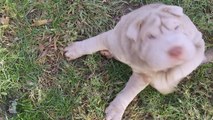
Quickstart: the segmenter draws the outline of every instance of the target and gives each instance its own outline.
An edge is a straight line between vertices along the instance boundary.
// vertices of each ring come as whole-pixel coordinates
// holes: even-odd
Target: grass
[[[104,118],[104,110],[109,103],[123,87],[131,74],[131,69],[127,66],[112,59],[107,60],[98,54],[83,57],[73,61],[69,62],[63,57],[63,49],[70,41],[81,40],[93,36],[101,32],[111,29],[116,23],[122,15],[144,4],[158,2],[155,0],[131,0],[127,1],[121,0],[104,2],[101,0],[51,0],[48,1],[44,0],[4,0],[0,2],[0,18],[4,18],[6,22],[0,25],[0,119],[23,120],[99,120]],[[159,93],[150,87],[147,88],[138,95],[130,105],[125,112],[124,119],[129,120],[140,120],[144,119],[148,120],[157,119],[162,120],[167,119],[190,120],[209,120],[213,119],[213,64],[211,63],[200,67],[182,82],[175,93],[164,96]],[[204,35],[207,47],[213,46],[213,3],[209,0],[196,1],[190,0],[162,0],[161,2],[182,6],[185,12],[193,21]],[[7,21],[7,16],[9,19],[9,24]],[[44,25],[41,24],[44,19]]]

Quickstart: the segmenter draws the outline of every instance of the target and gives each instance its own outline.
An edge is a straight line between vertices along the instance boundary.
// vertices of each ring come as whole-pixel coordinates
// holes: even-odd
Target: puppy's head
[[[148,66],[155,71],[159,71],[166,70],[185,63],[186,62],[191,61],[193,62],[198,51],[204,51],[204,44],[202,39],[202,35],[196,28],[189,18],[184,14],[182,8],[177,6],[171,6],[165,5],[159,4],[161,5],[156,5],[146,6],[140,10],[145,10],[148,12],[142,17],[134,20],[129,26],[127,30],[127,37],[132,40],[135,45],[136,53],[143,61],[145,61]],[[199,56],[202,57],[204,56]]]

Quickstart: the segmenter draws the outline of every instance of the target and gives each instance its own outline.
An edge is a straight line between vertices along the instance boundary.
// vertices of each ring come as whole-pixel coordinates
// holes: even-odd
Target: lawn
[[[124,86],[131,74],[131,69],[127,66],[113,59],[107,59],[98,54],[91,55],[80,58],[73,61],[67,61],[63,54],[63,49],[68,43],[78,40],[82,40],[113,28],[121,16],[145,4],[156,2],[158,0],[60,0],[1,0],[0,3],[0,120],[8,119],[13,120],[100,120],[104,119],[104,110],[109,103]],[[147,88],[138,95],[129,106],[125,112],[124,117],[125,120],[213,120],[213,63],[209,63],[201,66],[184,80],[179,85],[177,91],[168,95],[162,95],[151,87]],[[213,47],[213,0],[162,0],[163,3],[182,6],[185,12],[192,20],[203,34],[207,48]]]

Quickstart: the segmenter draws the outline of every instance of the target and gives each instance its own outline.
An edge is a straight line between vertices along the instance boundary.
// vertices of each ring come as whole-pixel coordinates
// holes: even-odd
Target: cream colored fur
[[[182,7],[160,4],[151,4],[142,7],[128,14],[123,16],[114,29],[108,31],[91,38],[81,41],[72,43],[71,45],[65,48],[65,56],[72,60],[87,54],[91,54],[100,51],[107,55],[111,55],[118,60],[128,65],[132,68],[133,73],[125,87],[110,104],[105,111],[107,120],[120,120],[126,108],[136,95],[147,86],[150,85],[163,94],[167,94],[172,92],[180,81],[198,67],[204,59],[204,40],[202,39],[202,35],[188,17],[183,12]],[[167,53],[177,46],[182,48],[180,58],[173,58]]]

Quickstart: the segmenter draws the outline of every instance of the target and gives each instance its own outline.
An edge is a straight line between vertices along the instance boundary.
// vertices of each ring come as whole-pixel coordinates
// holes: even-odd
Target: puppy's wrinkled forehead
[[[171,29],[176,28],[181,24],[180,19],[180,17],[184,15],[183,10],[181,7],[175,6],[166,6],[162,8],[161,9],[162,12],[158,12],[156,13],[161,19],[162,24],[168,29]]]
[[[180,18],[184,15],[183,10],[181,7],[176,6],[172,6],[160,4],[161,5],[157,5],[159,4],[151,6],[155,8],[155,11],[150,12],[150,13],[147,17],[148,20],[147,21],[148,26],[158,26],[162,32],[162,29],[172,30],[176,29],[180,26],[181,22]]]
[[[171,6],[165,5],[167,6],[162,6],[162,8],[160,8],[162,12],[159,13],[164,13],[169,14],[174,16],[179,17],[184,15],[183,10],[181,7],[177,6]]]
[[[149,5],[142,7],[134,12],[134,14],[129,14],[125,16],[124,16],[119,25],[120,26],[122,26],[122,22],[123,24],[127,23],[128,26],[125,33],[126,33],[126,36],[130,39],[136,41],[141,38],[138,37],[141,36],[142,38],[142,40],[148,38],[145,36],[150,36],[150,38],[157,38],[152,36],[160,35],[166,31],[175,30],[179,26],[183,24],[185,27],[185,23],[182,23],[185,16],[185,15],[182,8],[178,6],[174,6],[161,4],[151,4],[153,5]],[[186,31],[180,27],[181,32],[182,32]],[[128,19],[133,18],[130,20]]]

